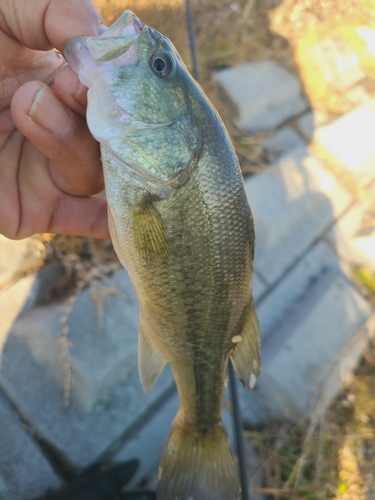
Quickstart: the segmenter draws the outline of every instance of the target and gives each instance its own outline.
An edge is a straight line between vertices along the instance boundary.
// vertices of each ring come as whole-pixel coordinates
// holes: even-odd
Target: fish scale
[[[237,374],[246,388],[252,387],[259,371],[259,328],[252,296],[252,284],[254,249],[254,227],[237,158],[223,123],[197,83],[191,77],[170,41],[128,11],[100,37],[78,37],[68,42],[64,52],[69,63],[89,89],[88,98],[88,126],[101,145],[111,236],[118,256],[128,271],[137,294],[140,308],[139,351],[139,372],[145,391],[150,390],[168,361],[172,369],[180,398],[180,409],[172,425],[161,460],[157,495],[160,500],[237,500],[239,493],[238,477],[221,418],[227,363],[230,355]]]

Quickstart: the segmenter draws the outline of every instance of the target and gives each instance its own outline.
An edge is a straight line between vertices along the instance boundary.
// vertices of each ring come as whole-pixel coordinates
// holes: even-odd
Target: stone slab
[[[89,466],[96,461],[124,434],[132,432],[139,422],[155,409],[159,402],[175,386],[168,366],[164,371],[150,393],[146,395],[142,389],[136,367],[128,374],[127,378],[117,385],[105,400],[101,400],[91,408],[90,413],[83,415],[75,405],[65,408],[62,387],[52,378],[46,369],[32,358],[22,339],[11,331],[9,335],[3,351],[2,369],[0,373],[0,388],[5,385],[12,393],[12,397],[19,402],[19,407],[33,427],[59,452],[72,467],[79,471]]]
[[[61,481],[55,473],[37,445],[26,431],[18,415],[0,393],[0,497],[6,500],[32,500],[45,494],[48,489],[58,489],[61,485]]]
[[[276,132],[266,141],[265,146],[266,149],[271,152],[278,156],[288,152],[297,147],[306,145],[301,137],[289,126],[285,126]]]
[[[0,312],[1,310],[0,319],[0,367],[1,365],[2,350],[7,339],[8,334],[20,312],[24,309],[36,278],[35,274],[32,274],[16,282],[8,288],[0,293]]]
[[[267,289],[267,284],[263,281],[261,277],[260,277],[255,273],[254,272],[253,281],[253,293],[254,299],[257,303],[262,296],[263,296]]]
[[[272,60],[264,60],[266,61],[250,62],[241,66],[225,69],[216,73],[215,78],[228,97],[242,125],[249,131],[265,130],[279,125],[288,118],[299,114],[308,108],[308,104],[301,93],[301,84],[298,78],[276,62]]]
[[[375,142],[374,138],[375,122],[375,101],[372,101],[363,105],[355,110],[327,125],[317,129],[314,136],[314,140],[318,146],[327,150],[334,160],[345,170],[353,176],[356,182],[362,186],[367,185],[371,180],[375,178]]]
[[[138,306],[134,289],[126,270],[121,270],[113,276],[86,289],[76,297],[72,304],[69,298],[61,303],[34,308],[21,315],[13,326],[12,333],[18,337],[36,363],[43,367],[60,386],[64,387],[68,380],[70,384],[70,401],[83,414],[90,412],[91,408],[100,401],[105,401],[118,384],[125,381],[131,372],[137,371],[138,342],[137,334],[139,319]],[[63,318],[67,316],[67,321],[62,325]]]
[[[375,271],[375,216],[371,204],[371,200],[355,203],[330,229],[327,233],[327,239],[335,250],[349,265],[360,266],[364,266]]]
[[[349,272],[325,242],[320,242],[311,250],[265,298],[258,307],[258,312],[264,337],[262,344],[262,370],[254,391],[244,397],[245,418],[251,422],[259,423],[259,417],[265,421],[271,416],[297,418],[315,408],[319,401],[319,412],[324,411],[341,388],[348,380],[370,338],[374,333],[374,317],[372,308],[353,286],[343,271]],[[254,412],[251,404],[246,402],[248,398],[256,399],[258,406],[263,409],[263,415]]]
[[[336,253],[331,249],[327,243],[319,240],[303,257],[284,277],[257,306],[257,312],[261,328],[262,342],[268,337],[301,296],[305,295],[312,282],[314,282],[328,270],[334,270],[338,274],[344,273],[349,275],[349,269],[339,259]]]
[[[249,201],[254,217],[257,242],[255,260],[255,270],[269,285],[274,284],[286,271],[309,247],[347,207],[351,200],[350,194],[343,189],[321,163],[309,154],[305,148],[298,148],[280,158],[275,164],[256,175],[245,179],[245,185]]]

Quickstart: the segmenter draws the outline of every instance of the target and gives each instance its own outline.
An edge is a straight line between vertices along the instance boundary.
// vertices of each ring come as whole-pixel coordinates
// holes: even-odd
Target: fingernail
[[[82,84],[80,84],[78,89],[74,95],[74,98],[85,110],[87,106],[87,87]]]
[[[61,135],[66,134],[72,129],[72,117],[68,112],[49,87],[43,86],[36,95],[33,103],[28,114],[34,121],[47,130],[54,134]]]

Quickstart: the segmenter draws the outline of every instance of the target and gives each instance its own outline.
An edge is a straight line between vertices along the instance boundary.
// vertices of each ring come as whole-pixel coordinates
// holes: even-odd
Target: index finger
[[[18,40],[24,45],[32,49],[41,50],[49,50],[54,47],[62,51],[67,41],[71,38],[78,35],[95,36],[102,33],[104,27],[102,19],[92,0],[3,0],[0,5],[0,29]]]

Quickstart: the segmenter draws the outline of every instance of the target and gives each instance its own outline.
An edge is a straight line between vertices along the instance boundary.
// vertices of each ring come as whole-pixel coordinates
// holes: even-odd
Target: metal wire
[[[236,445],[239,462],[240,478],[242,497],[243,500],[251,500],[248,485],[245,454],[244,447],[244,440],[242,432],[241,412],[236,383],[236,378],[231,361],[230,360],[228,369],[229,373],[231,398],[233,409],[233,418],[235,431]],[[193,19],[191,9],[190,0],[185,0],[189,35],[191,52],[193,67],[193,76],[199,83],[199,76],[195,38],[193,23]]]

